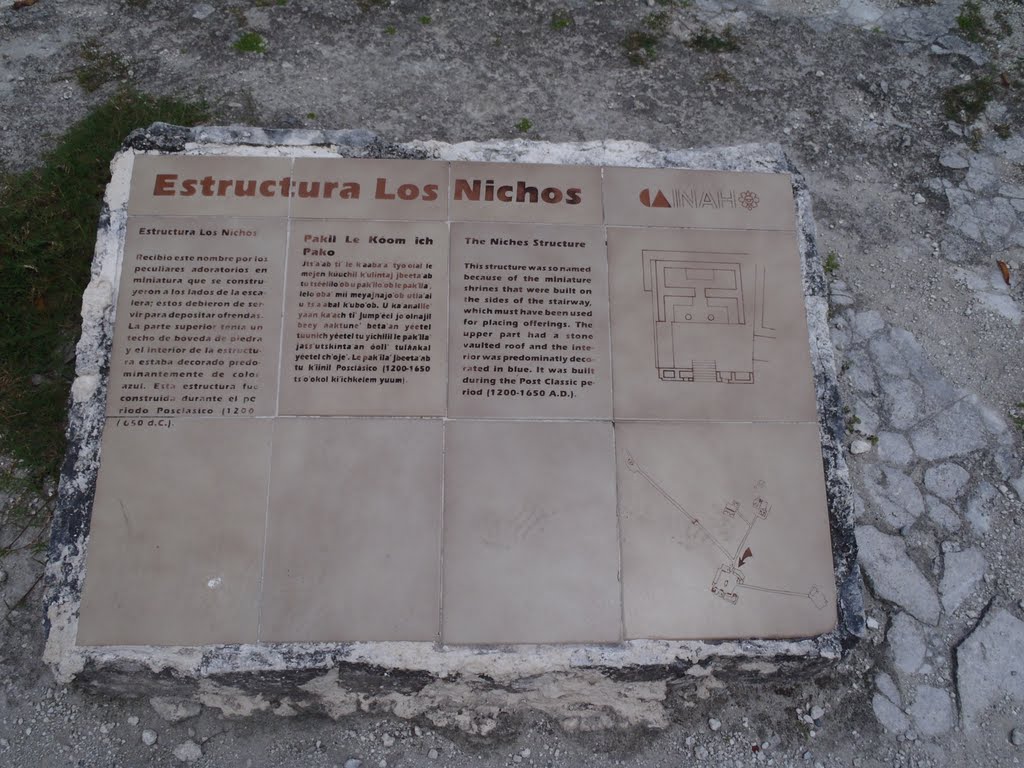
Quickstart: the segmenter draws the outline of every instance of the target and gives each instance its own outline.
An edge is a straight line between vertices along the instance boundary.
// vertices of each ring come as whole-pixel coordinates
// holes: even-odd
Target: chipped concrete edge
[[[499,719],[529,709],[547,713],[571,731],[623,726],[666,727],[670,693],[688,679],[696,689],[720,686],[722,680],[815,674],[835,662],[864,634],[861,576],[856,561],[851,483],[843,452],[843,418],[829,328],[827,290],[806,183],[778,145],[747,145],[715,149],[662,150],[634,141],[609,141],[560,144],[519,140],[448,144],[432,141],[392,144],[367,131],[299,131],[230,127],[185,128],[158,123],[132,133],[114,159],[100,220],[90,283],[83,294],[82,329],[69,408],[68,443],[50,541],[45,608],[47,636],[44,657],[59,681],[111,694],[176,695],[198,700],[231,716],[269,710],[282,716],[315,711],[335,718],[361,711],[387,712],[485,736],[499,726]],[[323,644],[273,644],[185,647],[77,647],[76,636],[100,446],[117,289],[126,227],[129,184],[135,154],[152,152],[204,155],[398,157],[776,172],[790,173],[793,181],[838,593],[838,624],[834,631],[811,639],[708,642],[636,640],[617,645],[524,645],[497,647],[451,647],[428,643],[372,642]]]

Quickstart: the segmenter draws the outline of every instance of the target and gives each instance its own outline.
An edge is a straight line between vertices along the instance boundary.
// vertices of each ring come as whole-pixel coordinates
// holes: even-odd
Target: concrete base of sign
[[[105,401],[106,371],[112,337],[112,302],[126,226],[129,177],[122,162],[115,158],[88,288],[83,296],[83,328],[70,407],[69,444],[52,532],[48,575],[46,659],[58,680],[108,694],[183,697],[217,708],[227,715],[321,713],[336,718],[361,711],[389,713],[485,736],[499,727],[502,717],[532,708],[560,721],[567,730],[585,730],[621,726],[667,726],[672,692],[688,681],[693,686],[713,686],[724,680],[810,675],[839,660],[864,632],[861,584],[852,525],[852,491],[843,453],[843,417],[827,320],[829,310],[822,262],[816,246],[809,194],[802,178],[777,145],[757,145],[701,150],[659,150],[641,143],[618,141],[563,144],[522,141],[391,144],[366,131],[280,131],[227,127],[181,128],[157,123],[128,137],[126,151],[154,151],[206,155],[224,154],[395,157],[781,172],[793,174],[812,362],[815,376],[838,599],[838,627],[826,635],[797,641],[759,640],[719,642],[635,640],[613,645],[521,645],[474,647],[402,642],[230,645],[191,647],[122,646],[82,647],[76,641]]]

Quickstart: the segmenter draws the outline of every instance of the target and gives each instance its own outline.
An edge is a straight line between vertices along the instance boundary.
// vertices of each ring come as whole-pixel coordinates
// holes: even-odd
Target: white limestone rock
[[[944,572],[939,587],[943,609],[948,613],[954,613],[972,593],[987,571],[987,561],[981,550],[976,547],[964,551],[947,553],[944,558]]]
[[[925,473],[924,480],[926,488],[941,499],[950,500],[956,498],[970,478],[969,473],[957,464],[951,463],[944,463],[935,467],[929,468]]]
[[[955,723],[955,717],[951,699],[947,690],[925,685],[917,687],[913,704],[907,709],[907,713],[913,720],[914,725],[918,733],[924,736],[932,737],[944,734],[951,730]]]
[[[908,674],[916,673],[924,663],[926,650],[926,642],[923,627],[906,613],[899,613],[894,618],[887,638],[896,668],[901,672]]]
[[[180,762],[191,763],[198,761],[203,755],[201,746],[194,741],[190,739],[176,746],[172,753]]]
[[[169,697],[152,697],[150,701],[151,706],[162,719],[168,722],[177,722],[196,717],[201,714],[202,705],[198,702],[192,700]]]
[[[1019,706],[1024,705],[1024,623],[1004,609],[996,609],[990,613],[982,623],[957,649],[957,682],[962,718],[966,731],[978,730],[991,707],[999,705],[1001,712],[1006,713],[1008,702],[1015,702]]]
[[[906,553],[905,541],[901,537],[887,535],[872,526],[858,526],[855,533],[859,549],[859,561],[879,596],[896,604],[921,621],[934,626],[939,621],[940,605],[935,589]]]

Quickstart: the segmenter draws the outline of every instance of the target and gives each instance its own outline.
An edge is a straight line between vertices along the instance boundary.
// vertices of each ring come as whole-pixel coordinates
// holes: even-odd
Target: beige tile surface
[[[290,177],[292,161],[288,158],[135,155],[128,208],[129,214],[240,216],[287,216],[291,189]]]
[[[599,225],[603,220],[601,189],[601,169],[597,167],[468,162],[455,162],[451,164],[450,215],[452,221],[492,221],[578,224]]]
[[[444,222],[390,222],[294,221],[290,239],[279,408],[282,415],[408,415],[435,416],[445,414],[446,380],[448,228]]]
[[[449,415],[455,417],[514,418],[576,418],[609,419],[611,415],[611,389],[606,251],[603,228],[520,224],[458,223],[452,225],[449,380]]]
[[[622,531],[624,611],[627,638],[706,639],[812,636],[831,630],[836,624],[836,598],[819,436],[817,424],[619,423],[615,424],[619,507]]]
[[[292,199],[292,215],[296,217],[352,219],[396,219],[445,221],[447,214],[448,186],[448,163],[440,161],[384,159],[296,158],[293,167],[294,195]]]
[[[598,422],[507,422],[453,421],[446,424],[443,639],[448,644],[477,643],[613,642],[620,640],[621,622],[612,425]]]
[[[440,629],[440,559],[443,426],[440,420],[402,419],[297,419],[277,419],[274,435],[269,523],[261,616],[261,642],[437,641]]]
[[[689,419],[735,421],[812,421],[817,416],[798,252],[794,233],[608,228],[613,365],[614,411],[615,419]]]
[[[129,218],[117,304],[117,312],[107,402],[107,415],[166,416],[184,415],[227,416],[269,416],[275,413],[281,326],[282,287],[287,225],[284,220],[201,217],[176,218],[139,216]]]
[[[102,460],[93,510],[78,638],[79,645],[182,645],[255,642],[257,631],[260,570],[264,538],[271,425],[270,420],[174,419],[170,428],[118,426],[118,420],[109,419],[102,439]]]
[[[605,168],[604,173],[605,221],[610,225],[791,230],[795,228],[795,216],[791,178],[784,174],[721,172],[669,169]]]

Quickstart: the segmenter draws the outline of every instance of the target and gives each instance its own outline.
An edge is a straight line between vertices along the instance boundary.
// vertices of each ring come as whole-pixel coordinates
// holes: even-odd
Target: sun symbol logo
[[[759,196],[755,193],[749,190],[746,190],[739,195],[739,200],[742,206],[748,210],[752,210],[758,206],[759,202]]]

